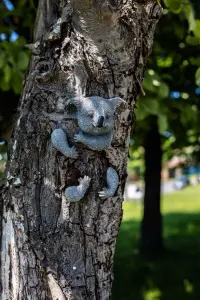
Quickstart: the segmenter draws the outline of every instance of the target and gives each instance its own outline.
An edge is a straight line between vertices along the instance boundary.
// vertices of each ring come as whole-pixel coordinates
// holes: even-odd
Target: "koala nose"
[[[101,116],[98,118],[97,127],[103,127],[104,119],[104,118],[105,117]]]

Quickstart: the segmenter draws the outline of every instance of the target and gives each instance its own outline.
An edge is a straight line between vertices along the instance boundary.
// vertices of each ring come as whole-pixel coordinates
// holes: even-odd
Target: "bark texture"
[[[3,191],[4,209],[2,239],[2,267],[1,272],[3,300],[46,299],[88,299],[109,299],[111,294],[113,255],[122,215],[122,205],[124,186],[127,174],[126,168],[129,140],[133,119],[132,114],[135,101],[140,89],[146,60],[151,50],[154,30],[161,13],[161,9],[156,0],[132,1],[70,0],[40,0],[35,32],[35,42],[32,46],[33,55],[29,67],[20,104],[18,117],[9,151],[9,162],[7,168],[7,184]],[[78,148],[79,156],[76,160],[66,158],[52,147],[50,136],[53,129],[61,127],[70,131],[72,135],[76,132],[77,127],[73,120],[66,118],[64,107],[65,101],[75,95],[111,97],[118,96],[127,101],[127,109],[116,119],[114,138],[111,146],[107,151],[95,152],[80,144]],[[64,191],[67,186],[78,185],[77,179],[86,175],[92,178],[89,190],[83,200],[77,203],[68,203],[64,196]],[[97,194],[105,186],[106,170],[110,165],[118,172],[120,180],[118,191],[114,197],[101,201]]]
[[[159,253],[163,250],[162,229],[162,217],[160,209],[161,195],[160,196],[161,180],[162,156],[161,141],[161,137],[158,130],[157,121],[157,117],[152,117],[150,128],[146,136],[145,145],[145,185],[144,206],[144,210],[142,223],[141,228],[141,234],[140,249],[141,253],[150,255],[154,255]]]

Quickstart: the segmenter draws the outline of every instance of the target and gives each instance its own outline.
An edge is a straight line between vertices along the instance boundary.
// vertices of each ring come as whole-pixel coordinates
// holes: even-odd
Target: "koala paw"
[[[82,137],[80,133],[76,134],[74,136],[74,141],[77,142],[82,142]]]
[[[56,149],[60,151],[64,156],[75,159],[78,157],[78,154],[75,147],[71,147],[69,146],[66,133],[64,132],[62,128],[58,128],[54,130],[53,131],[51,135],[51,139],[52,143]]]
[[[84,178],[80,178],[78,179],[79,185],[83,186],[87,189],[89,186],[91,179],[90,177],[86,176],[82,177]]]
[[[91,180],[92,179],[87,176],[82,177],[84,178],[80,178],[78,179],[79,185],[77,186],[71,186],[67,188],[66,187],[65,193],[66,199],[71,202],[77,202],[81,200],[84,197],[87,190],[89,186]]]
[[[103,190],[98,193],[100,198],[103,199],[105,199],[111,197],[112,195],[108,189],[107,188],[103,188]]]
[[[105,199],[114,196],[115,193],[117,189],[119,182],[119,177],[116,171],[111,167],[110,166],[107,170],[106,180],[107,182],[107,189],[105,186],[102,191],[99,192],[99,196],[101,199]]]

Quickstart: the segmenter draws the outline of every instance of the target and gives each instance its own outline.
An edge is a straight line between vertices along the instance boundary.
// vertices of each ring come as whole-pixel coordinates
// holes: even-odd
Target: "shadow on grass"
[[[113,293],[112,300],[189,300],[193,299],[200,300],[200,214],[193,214],[172,213],[164,215],[164,243],[167,250],[163,255],[153,259],[143,258],[135,252],[138,244],[140,221],[123,221],[118,238],[115,256],[114,272],[115,278],[113,286]]]

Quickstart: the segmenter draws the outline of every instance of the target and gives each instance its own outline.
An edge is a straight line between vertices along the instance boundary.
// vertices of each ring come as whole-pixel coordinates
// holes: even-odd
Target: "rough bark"
[[[2,241],[2,267],[1,271],[2,289],[2,299],[88,299],[109,299],[111,294],[113,255],[122,215],[123,194],[126,177],[126,166],[130,133],[133,119],[132,113],[136,97],[139,92],[143,76],[144,67],[152,45],[154,29],[162,10],[156,0],[132,1],[127,0],[117,6],[118,1],[97,1],[82,0],[66,1],[40,0],[35,32],[35,43],[32,47],[33,54],[26,78],[19,109],[19,114],[9,151],[9,161],[7,167],[7,184],[3,192],[4,207]],[[95,152],[82,145],[78,148],[79,156],[76,160],[66,158],[52,147],[50,137],[52,130],[57,127],[68,128],[73,134],[77,129],[72,120],[67,119],[64,113],[64,101],[76,94],[88,96],[94,95],[108,98],[119,96],[127,101],[127,109],[118,118],[115,125],[115,132],[112,145],[107,151]],[[77,179],[87,174],[92,180],[89,191],[82,201],[75,203],[66,202],[64,191],[67,186],[78,184]],[[98,193],[105,184],[106,171],[109,166],[115,167],[121,180],[115,196],[103,201],[98,197]]]
[[[161,181],[162,156],[161,141],[161,137],[158,130],[157,121],[156,117],[152,118],[151,127],[146,136],[145,143],[145,184],[144,207],[143,218],[141,226],[141,232],[140,249],[141,253],[148,254],[152,255],[160,253],[163,249],[162,232],[162,217],[160,209],[160,205],[161,197],[160,193]]]

